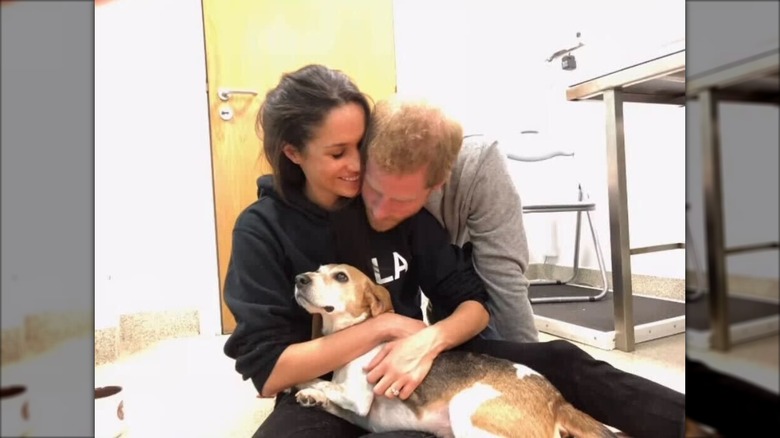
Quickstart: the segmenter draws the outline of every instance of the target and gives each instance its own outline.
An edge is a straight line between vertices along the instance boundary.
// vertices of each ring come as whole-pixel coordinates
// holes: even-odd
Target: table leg
[[[615,341],[617,349],[628,352],[635,349],[635,340],[631,272],[626,173],[623,107],[623,96],[620,90],[611,89],[604,92],[604,101],[606,105],[607,136],[608,181],[611,256],[615,326],[616,336]]]
[[[707,263],[711,340],[711,348],[721,351],[727,351],[730,347],[730,337],[728,315],[727,274],[726,269],[724,219],[722,188],[718,101],[712,90],[705,90],[698,95],[702,116],[703,164],[702,162],[703,175],[706,233]]]

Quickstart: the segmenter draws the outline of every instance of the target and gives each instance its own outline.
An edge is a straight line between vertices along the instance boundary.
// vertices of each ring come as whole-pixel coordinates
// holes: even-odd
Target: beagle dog
[[[427,376],[408,399],[376,397],[363,369],[381,349],[381,345],[333,372],[332,381],[317,379],[295,386],[297,402],[303,406],[319,408],[372,432],[408,430],[427,432],[443,438],[470,437],[574,437],[602,438],[618,436],[601,423],[570,405],[547,379],[535,371],[523,365],[485,355],[459,351],[445,351],[436,358]],[[394,312],[389,292],[350,265],[322,265],[317,271],[298,274],[295,279],[295,301],[311,314],[322,316],[322,334],[327,335],[354,325],[385,312]]]

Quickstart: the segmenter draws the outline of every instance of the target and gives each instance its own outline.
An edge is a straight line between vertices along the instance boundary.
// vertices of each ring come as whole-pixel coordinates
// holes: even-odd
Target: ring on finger
[[[399,396],[400,392],[401,391],[394,387],[392,387],[391,386],[390,391],[395,397]]]

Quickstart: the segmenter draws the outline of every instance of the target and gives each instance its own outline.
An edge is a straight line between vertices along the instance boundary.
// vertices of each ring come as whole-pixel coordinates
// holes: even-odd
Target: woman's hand
[[[387,343],[366,367],[368,383],[375,384],[374,393],[378,395],[384,395],[391,398],[396,396],[404,400],[408,398],[423,380],[430,370],[436,354],[433,349],[435,338],[435,330],[420,330],[409,336]],[[397,394],[392,390],[398,390]]]

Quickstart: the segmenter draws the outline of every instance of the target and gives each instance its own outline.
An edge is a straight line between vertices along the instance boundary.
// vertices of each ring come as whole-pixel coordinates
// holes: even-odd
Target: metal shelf
[[[678,51],[631,66],[570,86],[566,92],[567,99],[571,101],[602,100],[604,92],[610,89],[618,89],[622,91],[623,102],[684,105],[686,97],[685,59],[685,49]]]
[[[609,201],[610,243],[612,266],[614,337],[615,348],[624,351],[633,351],[637,340],[635,336],[634,301],[631,274],[631,255],[685,248],[684,242],[630,249],[628,216],[623,108],[626,102],[640,103],[684,105],[686,100],[685,53],[683,49],[637,63],[568,87],[566,91],[566,98],[570,101],[602,101],[606,108],[607,142],[607,170]]]

